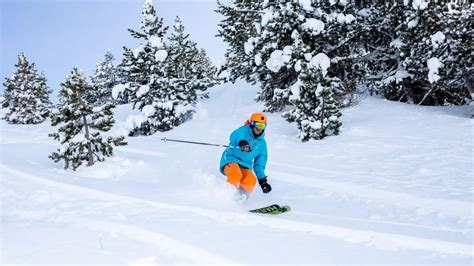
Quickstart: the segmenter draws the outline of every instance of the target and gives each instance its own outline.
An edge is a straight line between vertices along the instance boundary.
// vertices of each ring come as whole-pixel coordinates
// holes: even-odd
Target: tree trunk
[[[87,116],[83,115],[83,119],[85,131],[85,135],[87,142],[88,155],[89,163],[88,161],[88,166],[92,166],[94,163],[93,158],[93,154],[91,145],[90,140],[90,136],[87,122],[86,117]]]

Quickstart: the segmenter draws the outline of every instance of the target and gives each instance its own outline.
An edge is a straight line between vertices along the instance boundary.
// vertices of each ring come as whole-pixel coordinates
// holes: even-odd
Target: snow
[[[352,14],[346,15],[342,13],[339,13],[336,15],[335,16],[337,20],[340,24],[348,24],[352,23],[355,19],[355,18]]]
[[[156,111],[155,107],[153,106],[155,105],[147,105],[142,108],[142,113],[147,117],[149,117],[153,115]]]
[[[298,78],[297,82],[290,87],[291,94],[289,98],[291,100],[296,100],[300,98],[300,89],[303,85],[303,83]]]
[[[394,39],[390,44],[390,47],[393,47],[399,49],[405,45],[401,39],[399,38]]]
[[[262,62],[262,59],[260,54],[256,54],[254,58],[255,64],[258,66],[260,66]]]
[[[321,70],[321,71],[324,77],[327,73],[327,70],[330,66],[330,61],[329,57],[325,54],[323,53],[319,53],[312,58],[310,62],[310,66],[315,68]]]
[[[310,12],[314,10],[314,8],[312,6],[311,0],[299,0],[298,2],[301,7],[305,10]]]
[[[443,65],[440,60],[436,57],[434,57],[429,59],[428,58],[427,64],[429,71],[428,75],[428,79],[430,83],[433,83],[440,79],[439,72],[439,67],[440,69]]]
[[[356,13],[360,16],[365,17],[369,17],[372,13],[372,11],[371,10],[367,8],[362,8],[364,9],[361,9]]]
[[[409,29],[416,27],[418,24],[418,17],[408,22],[407,26],[409,27],[407,28],[411,28]]]
[[[266,61],[266,65],[268,69],[269,69],[273,72],[278,72],[281,68],[281,67],[285,65],[284,58],[284,54],[282,50],[276,50],[271,53],[270,58]]]
[[[296,72],[300,72],[302,68],[301,61],[302,60],[297,60],[294,66],[294,68]]]
[[[136,95],[138,98],[144,95],[149,92],[150,88],[148,84],[146,85],[144,85],[140,86],[136,93]]]
[[[246,42],[244,44],[244,50],[245,54],[249,55],[253,52],[254,48],[253,42],[253,38],[251,38]]]
[[[339,3],[344,6],[346,6],[349,2],[349,0],[339,0]]]
[[[437,49],[441,43],[442,44],[445,40],[445,35],[441,32],[439,31],[434,34],[430,36],[431,42],[432,45],[434,49]]]
[[[210,97],[199,104],[193,119],[171,131],[148,136],[127,138],[128,145],[114,149],[115,156],[91,167],[81,166],[76,172],[63,170],[61,165],[46,157],[57,148],[57,143],[46,135],[54,131],[48,122],[37,125],[11,125],[0,120],[1,241],[1,264],[74,264],[78,265],[93,264],[139,265],[144,264],[228,264],[389,265],[473,265],[473,206],[472,135],[473,121],[463,115],[468,107],[433,107],[410,105],[369,97],[363,98],[359,105],[342,110],[343,129],[340,135],[303,143],[297,139],[297,129],[282,118],[280,113],[270,113],[266,136],[270,154],[266,170],[273,192],[264,195],[258,186],[247,202],[239,204],[232,200],[233,192],[217,169],[222,148],[160,141],[164,138],[226,144],[230,133],[248,118],[248,114],[263,109],[263,104],[253,101],[258,88],[239,81],[212,87]],[[126,124],[139,125],[146,118],[128,105],[117,106],[114,114],[117,130]],[[267,216],[248,213],[248,209],[264,206],[272,203],[289,204],[293,211],[279,216]],[[245,255],[235,251],[235,247],[244,247]]]
[[[145,46],[141,45],[139,46],[132,51],[135,58],[138,58],[139,54],[143,51],[144,47]]]
[[[274,15],[273,11],[270,8],[269,10],[265,10],[267,11],[262,15],[261,24],[264,28],[268,23],[269,21],[273,19]]]
[[[348,24],[349,24],[356,20],[356,18],[351,14],[347,15],[345,17],[345,23]]]
[[[303,29],[309,30],[313,35],[317,35],[321,33],[324,29],[324,23],[320,20],[312,18],[310,18],[306,20],[306,22],[302,24]]]
[[[150,40],[150,45],[153,47],[159,48],[163,48],[163,42],[161,37],[157,36],[151,36],[149,42]]]
[[[127,84],[116,84],[112,89],[112,95],[113,99],[117,99],[120,94],[121,93],[122,93],[130,86]]]
[[[147,121],[148,117],[144,115],[129,115],[126,120],[126,128],[129,130],[139,127],[146,121]]]
[[[428,4],[429,3],[424,0],[413,0],[412,5],[412,7],[416,10],[423,10],[427,8]]]
[[[403,79],[413,76],[405,69],[401,68],[402,69],[398,69],[395,74],[383,80],[384,83],[386,84],[390,83],[394,81],[397,83],[399,83],[403,81]]]
[[[168,52],[165,50],[158,50],[155,54],[155,60],[159,62],[164,62],[168,56]]]

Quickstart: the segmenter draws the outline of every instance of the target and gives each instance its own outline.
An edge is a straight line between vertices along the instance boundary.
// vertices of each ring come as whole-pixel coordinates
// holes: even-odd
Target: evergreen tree
[[[265,1],[258,5],[254,3],[250,12],[243,12],[243,4],[248,1],[237,1],[232,5],[226,7],[222,6],[218,11],[227,17],[221,24],[220,34],[229,45],[231,51],[226,54],[228,68],[233,68],[233,75],[244,77],[249,81],[259,81],[262,88],[261,92],[257,95],[257,100],[264,101],[266,111],[276,111],[284,109],[289,103],[289,98],[291,94],[290,88],[296,81],[302,68],[317,54],[324,53],[340,63],[334,64],[330,70],[332,76],[336,76],[343,82],[333,87],[341,103],[345,102],[346,95],[354,92],[355,85],[365,74],[355,60],[362,54],[358,46],[352,44],[361,34],[360,28],[356,22],[356,6],[350,1],[320,1],[312,3],[308,1],[280,1]],[[238,29],[230,23],[239,21],[238,15],[253,19]],[[233,34],[242,35],[243,39],[232,38]]]
[[[200,49],[199,51],[194,69],[194,74],[199,82],[198,88],[209,88],[222,82],[222,79],[218,77],[218,70],[213,64],[211,60],[204,49]],[[208,93],[203,91],[203,89],[197,89],[201,92],[198,93],[199,98],[208,98]]]
[[[18,62],[15,66],[17,69],[11,78],[7,78],[3,84],[5,88],[2,103],[2,107],[7,109],[4,119],[10,123],[17,124],[35,124],[43,122],[49,114],[51,105],[49,98],[50,91],[46,83],[46,79],[44,74],[38,74],[34,63],[29,63],[23,53],[20,53],[18,57]]]
[[[168,75],[173,83],[178,85],[178,99],[182,100],[184,104],[196,104],[198,97],[198,93],[202,93],[201,97],[206,97],[206,93],[204,93],[208,88],[217,84],[216,75],[216,71],[203,49],[199,50],[196,43],[189,39],[189,35],[184,33],[184,27],[180,18],[176,16],[174,28],[168,43],[169,48],[168,63]]]
[[[252,58],[254,69],[261,84],[262,89],[257,96],[257,100],[265,102],[265,109],[268,111],[279,111],[286,107],[289,103],[288,99],[290,95],[290,86],[296,82],[301,66],[306,62],[301,60],[306,55],[311,56],[311,50],[307,43],[304,42],[305,38],[303,31],[303,22],[299,19],[311,17],[310,10],[304,8],[296,2],[275,1],[264,4],[261,19],[257,25],[257,34],[253,37],[249,38],[244,44],[245,52]]]
[[[163,24],[163,19],[157,17],[156,13],[151,0],[147,0],[144,5],[142,13],[141,31],[129,30],[133,37],[141,40],[142,44],[134,50],[125,48],[124,57],[121,67],[126,74],[121,75],[127,78],[123,93],[129,101],[133,103],[133,107],[138,109],[143,113],[138,116],[131,116],[128,120],[129,124],[132,128],[130,134],[131,136],[140,135],[150,135],[158,131],[166,131],[182,123],[191,117],[192,111],[190,106],[183,105],[183,101],[179,96],[180,87],[180,83],[174,83],[170,77],[168,71],[170,62],[168,48],[163,39],[167,29]]]
[[[361,43],[365,38],[364,34],[369,28],[367,17],[364,11],[360,12],[361,10],[354,0],[341,0],[337,1],[329,1],[329,5],[320,4],[317,8],[323,12],[321,19],[325,25],[324,32],[316,42],[316,46],[324,46],[323,52],[331,58],[331,66],[328,70],[329,75],[333,77],[337,77],[337,82],[331,85],[334,94],[334,98],[341,107],[350,106],[357,98],[356,85],[363,82],[369,72],[366,69],[367,65],[364,57],[368,52]]]
[[[470,91],[474,92],[471,84],[471,80],[474,76],[472,49],[472,38],[473,34],[472,19],[472,9],[463,7],[457,3],[449,3],[444,9],[444,24],[448,26],[442,31],[442,35],[438,32],[431,36],[432,41],[436,41],[436,37],[445,36],[445,41],[438,40],[437,47],[433,47],[435,54],[443,65],[440,71],[440,79],[432,85],[432,90],[425,94],[423,104],[436,104],[445,105],[449,104],[460,105],[467,104],[472,101]]]
[[[400,31],[403,24],[405,23],[407,14],[409,11],[408,3],[390,2],[383,3],[377,2],[369,8],[365,9],[367,30],[363,33],[363,38],[359,40],[368,54],[362,59],[365,60],[365,67],[368,72],[368,76],[364,80],[371,94],[381,94],[387,98],[398,99],[405,93],[400,94],[404,77],[408,77],[408,73],[402,65],[401,54],[400,50],[405,44],[400,37]]]
[[[106,137],[100,136],[101,132],[108,132],[114,124],[113,113],[114,103],[108,102],[101,106],[94,107],[83,98],[89,92],[97,89],[87,84],[85,77],[80,71],[74,68],[71,73],[61,85],[61,89],[59,93],[60,101],[58,113],[52,115],[52,126],[60,126],[57,133],[52,133],[48,135],[61,143],[61,147],[57,151],[52,153],[49,157],[56,162],[64,160],[65,164],[63,168],[67,169],[71,167],[74,170],[87,161],[88,166],[92,165],[97,161],[104,161],[104,156],[112,156],[113,152],[113,146],[126,145],[124,141],[124,137]]]
[[[126,85],[123,93],[125,97],[121,96],[122,100],[128,103],[133,103],[135,108],[137,104],[137,92],[142,85],[148,85],[150,82],[150,77],[154,74],[164,76],[164,65],[162,61],[166,58],[167,52],[163,42],[163,38],[168,28],[163,25],[163,19],[156,16],[156,12],[152,4],[152,0],[146,0],[142,12],[142,20],[140,25],[141,31],[136,31],[132,29],[128,29],[133,38],[140,40],[141,44],[134,49],[124,48],[123,58],[122,62],[119,66],[119,70],[121,83]]]
[[[141,73],[141,68],[139,65],[139,59],[135,57],[133,51],[127,47],[123,47],[124,50],[122,62],[118,65],[117,70],[118,79],[119,81],[117,85],[112,88],[112,96],[115,101],[121,104],[133,103],[135,99],[135,88],[131,86],[139,81],[145,81],[144,74]],[[140,63],[143,65],[144,62],[141,59]]]
[[[379,12],[377,22],[372,24],[379,30],[375,31],[384,36],[387,41],[374,45],[375,49],[370,54],[369,65],[373,74],[368,85],[379,89],[386,99],[427,105],[464,104],[470,100],[468,87],[469,81],[469,65],[472,65],[472,58],[469,54],[470,46],[467,40],[471,38],[470,19],[462,19],[469,17],[472,12],[469,8],[463,12],[447,9],[451,6],[456,7],[454,3],[449,4],[434,2],[419,1],[404,1],[404,4],[390,3],[377,7]],[[371,40],[377,39],[372,36]]]
[[[311,66],[302,71],[298,81],[291,87],[292,93],[290,97],[290,103],[294,106],[292,110],[284,113],[283,116],[289,123],[296,122],[299,133],[299,138],[303,141],[314,139],[318,140],[331,135],[338,135],[342,124],[339,120],[341,114],[337,103],[334,98],[332,85],[341,82],[338,78],[330,78],[324,75],[322,71],[316,69]]]
[[[113,63],[114,57],[110,50],[108,50],[105,55],[103,61],[98,64],[97,65],[93,75],[91,77],[92,83],[94,87],[98,87],[97,93],[86,96],[86,101],[98,106],[108,102],[112,102],[112,88],[118,84],[118,74],[116,69]]]
[[[253,71],[253,59],[248,55],[244,44],[252,37],[256,36],[259,31],[259,25],[261,18],[263,5],[263,1],[243,0],[234,0],[229,6],[218,1],[218,9],[215,11],[225,18],[218,24],[219,28],[217,36],[222,38],[228,45],[225,55],[226,61],[219,71],[220,73],[224,72],[228,72],[228,79],[233,82],[239,78],[243,78],[249,82],[255,83],[255,71]]]

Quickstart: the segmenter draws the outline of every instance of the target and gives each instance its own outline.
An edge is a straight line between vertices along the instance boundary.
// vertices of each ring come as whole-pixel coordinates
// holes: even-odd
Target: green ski
[[[253,213],[270,214],[275,215],[285,213],[290,211],[292,209],[287,205],[285,205],[281,206],[277,204],[274,204],[272,205],[256,209],[250,210],[248,211]]]

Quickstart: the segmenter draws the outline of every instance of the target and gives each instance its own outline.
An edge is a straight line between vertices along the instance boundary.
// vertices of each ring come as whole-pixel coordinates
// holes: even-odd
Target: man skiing
[[[256,185],[257,179],[262,189],[263,193],[270,193],[271,187],[267,180],[265,173],[265,169],[267,160],[267,146],[264,137],[264,132],[267,125],[267,118],[264,113],[258,112],[251,115],[250,119],[245,122],[244,125],[233,131],[230,136],[230,143],[228,148],[223,152],[220,163],[220,171],[227,176],[227,181],[238,189],[242,200],[246,200]]]

